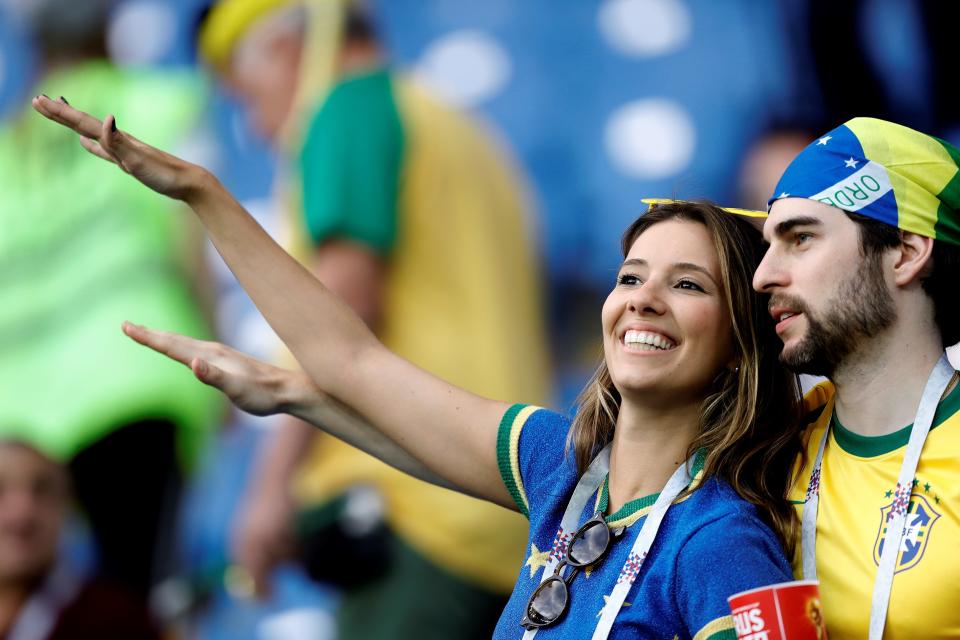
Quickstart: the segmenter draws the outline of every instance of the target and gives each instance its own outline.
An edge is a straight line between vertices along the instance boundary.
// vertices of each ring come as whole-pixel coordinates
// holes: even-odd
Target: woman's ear
[[[915,282],[927,274],[932,267],[932,258],[934,239],[911,232],[900,231],[901,243],[897,249],[898,253],[894,265],[894,282],[899,286],[905,286]]]

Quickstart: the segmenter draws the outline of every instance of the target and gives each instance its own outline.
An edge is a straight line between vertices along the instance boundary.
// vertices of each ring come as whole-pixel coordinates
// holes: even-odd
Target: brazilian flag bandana
[[[909,232],[960,245],[960,150],[945,141],[897,124],[877,119],[860,117],[851,120],[811,143],[787,168],[768,204],[786,197],[806,198],[869,217]]]

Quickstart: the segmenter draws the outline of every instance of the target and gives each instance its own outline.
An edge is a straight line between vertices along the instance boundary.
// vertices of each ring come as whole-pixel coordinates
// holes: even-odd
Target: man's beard
[[[832,377],[840,365],[867,340],[893,324],[897,316],[892,297],[886,287],[881,268],[879,256],[867,256],[861,262],[861,268],[840,284],[834,297],[826,306],[826,311],[820,316],[814,315],[802,300],[788,296],[773,296],[769,305],[794,309],[804,314],[808,327],[806,334],[794,348],[783,350],[780,357],[782,363],[794,372]]]

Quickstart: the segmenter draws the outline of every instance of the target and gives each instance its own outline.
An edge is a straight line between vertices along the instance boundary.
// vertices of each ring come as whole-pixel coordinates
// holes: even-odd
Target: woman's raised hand
[[[37,96],[32,99],[32,107],[43,116],[78,133],[80,144],[93,155],[113,163],[151,189],[169,197],[187,201],[202,183],[206,170],[142,142],[128,133],[118,130],[114,116],[108,116],[102,121],[69,105],[64,99],[54,100],[46,96]]]
[[[83,147],[100,158],[114,163],[155,191],[185,201],[195,213],[221,255],[281,339],[302,364],[304,372],[291,372],[264,364],[217,343],[197,341],[183,336],[127,325],[123,329],[132,339],[190,367],[201,381],[222,390],[239,408],[255,414],[289,412],[325,428],[329,418],[332,396],[357,415],[329,432],[421,478],[432,475],[471,494],[512,508],[514,503],[500,477],[495,446],[499,422],[509,405],[477,396],[451,385],[388,351],[354,313],[300,264],[286,253],[207,170],[156,149],[117,129],[111,116],[102,121],[61,102],[42,96],[33,99],[33,107],[45,117],[80,134]]]
[[[126,322],[122,325],[124,333],[135,341],[189,367],[199,380],[222,391],[239,409],[255,415],[269,415],[285,411],[290,401],[307,394],[302,387],[311,384],[306,376],[301,373],[280,368],[264,363],[220,343],[197,340],[177,333],[152,330],[142,326]]]

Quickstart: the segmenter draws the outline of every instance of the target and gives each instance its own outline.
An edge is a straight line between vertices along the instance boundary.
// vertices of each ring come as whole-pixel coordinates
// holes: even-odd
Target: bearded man
[[[782,362],[796,371],[829,377],[807,395],[808,422],[806,451],[790,496],[802,518],[801,551],[794,564],[799,578],[818,579],[830,638],[945,638],[960,635],[960,586],[955,579],[960,565],[960,390],[943,348],[960,341],[956,284],[960,269],[960,151],[943,141],[890,122],[857,117],[811,143],[789,166],[777,186],[763,231],[770,246],[754,278],[755,289],[770,294],[769,308],[783,343]]]

